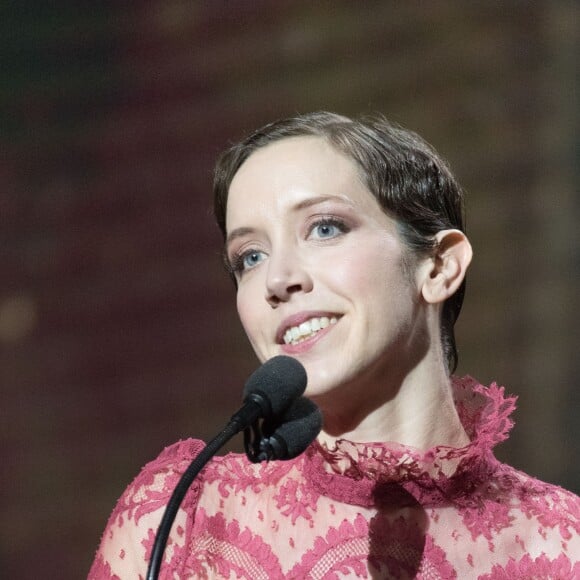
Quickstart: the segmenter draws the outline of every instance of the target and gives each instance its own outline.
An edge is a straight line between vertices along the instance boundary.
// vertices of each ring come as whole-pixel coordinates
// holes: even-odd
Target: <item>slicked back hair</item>
[[[310,136],[324,138],[338,151],[356,163],[364,183],[379,202],[386,214],[395,220],[402,242],[414,257],[432,256],[436,249],[435,235],[440,231],[448,229],[464,230],[463,205],[463,192],[446,163],[428,143],[417,134],[393,124],[381,116],[356,120],[330,112],[315,112],[273,122],[259,129],[224,152],[217,161],[214,177],[214,214],[225,240],[226,234],[226,215],[229,187],[237,171],[253,152],[269,144],[291,137]],[[465,292],[465,279],[459,289],[444,303],[441,319],[441,337],[443,350],[449,373],[454,372],[457,366],[458,358],[453,327],[459,315]]]

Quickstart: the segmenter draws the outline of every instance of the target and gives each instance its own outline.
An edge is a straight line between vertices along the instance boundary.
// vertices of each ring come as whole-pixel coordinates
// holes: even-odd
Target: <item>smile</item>
[[[329,326],[337,323],[338,319],[337,317],[314,317],[296,326],[289,327],[285,332],[283,338],[285,344],[290,344],[294,345],[309,339],[321,330]]]

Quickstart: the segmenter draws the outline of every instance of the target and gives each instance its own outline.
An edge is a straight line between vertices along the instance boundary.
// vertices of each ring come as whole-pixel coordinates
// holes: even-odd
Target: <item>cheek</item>
[[[372,251],[364,252],[359,252],[357,258],[345,261],[340,272],[340,279],[336,279],[346,293],[354,302],[363,322],[367,335],[373,337],[386,335],[398,328],[406,327],[412,314],[412,290],[404,270],[401,253],[388,246],[375,243]]]
[[[370,300],[374,298],[378,299],[382,296],[396,292],[401,280],[401,266],[400,255],[393,252],[391,248],[384,249],[381,245],[369,243],[366,247],[371,249],[365,249],[340,256],[329,273],[341,288],[348,289],[356,296],[362,295]]]
[[[238,289],[236,299],[237,312],[240,320],[247,334],[248,329],[252,328],[252,321],[255,315],[253,305],[255,305],[255,299],[251,299],[247,292],[243,289]]]
[[[257,293],[249,283],[238,289],[236,300],[238,316],[248,338],[255,349],[258,347],[259,329],[264,327],[261,318],[263,314],[265,301],[263,295]]]

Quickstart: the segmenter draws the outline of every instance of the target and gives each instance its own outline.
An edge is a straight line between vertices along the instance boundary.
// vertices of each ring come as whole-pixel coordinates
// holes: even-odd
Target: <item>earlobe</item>
[[[458,229],[441,230],[436,236],[437,245],[435,253],[428,263],[428,270],[422,285],[422,295],[426,302],[434,304],[443,302],[457,291],[464,279],[473,254],[471,245],[465,234]]]

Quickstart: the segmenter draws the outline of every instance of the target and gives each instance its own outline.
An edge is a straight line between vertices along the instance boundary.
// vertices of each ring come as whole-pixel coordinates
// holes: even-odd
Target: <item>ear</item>
[[[459,230],[451,229],[439,231],[435,237],[437,244],[434,256],[428,260],[422,286],[422,295],[426,302],[434,304],[443,302],[457,291],[464,279],[473,254],[471,245],[465,234]]]

